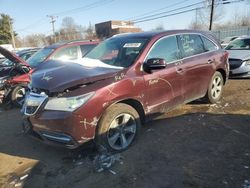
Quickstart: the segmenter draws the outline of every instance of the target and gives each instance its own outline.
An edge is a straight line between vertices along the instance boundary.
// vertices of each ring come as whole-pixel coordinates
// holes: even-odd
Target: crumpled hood
[[[8,59],[13,62],[17,64],[22,64],[26,66],[29,66],[29,64],[13,53],[12,53],[6,49],[0,46],[0,54],[1,54],[7,59]]]
[[[229,60],[230,58],[234,59],[237,59],[246,60],[250,59],[250,50],[227,50],[229,54]]]
[[[61,92],[68,88],[76,86],[82,84],[88,84],[94,82],[112,77],[115,77],[116,74],[123,70],[119,69],[102,67],[89,67],[81,65],[77,63],[68,62],[64,62],[49,60],[51,61],[44,62],[41,67],[40,65],[37,69],[32,75],[31,79],[32,87],[47,90],[50,92]]]

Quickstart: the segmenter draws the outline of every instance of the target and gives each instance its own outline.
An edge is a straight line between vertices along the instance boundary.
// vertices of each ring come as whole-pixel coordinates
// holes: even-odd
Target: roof
[[[169,35],[183,33],[198,33],[208,35],[212,35],[211,33],[206,31],[192,30],[168,30],[166,31],[151,31],[145,32],[131,33],[127,33],[115,35],[112,37],[122,37],[120,38],[124,37],[137,38],[151,38],[158,35]]]
[[[69,45],[74,44],[79,45],[84,44],[88,45],[86,44],[97,44],[98,42],[99,41],[85,40],[74,40],[70,41],[63,41],[44,47],[47,48],[58,48],[65,45]]]

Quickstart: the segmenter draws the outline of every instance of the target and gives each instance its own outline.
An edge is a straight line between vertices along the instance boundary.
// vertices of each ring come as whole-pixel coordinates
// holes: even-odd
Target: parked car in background
[[[232,41],[236,39],[238,36],[232,36],[224,38],[221,42],[221,46],[224,48]]]
[[[229,45],[225,48],[229,53],[230,73],[230,77],[250,77],[250,36],[243,36],[245,37],[240,37],[229,43]]]
[[[74,148],[86,142],[94,139],[97,146],[106,148],[110,150],[119,151],[126,149],[131,145],[138,135],[141,123],[155,116],[172,109],[178,105],[203,97],[210,103],[215,103],[221,99],[223,87],[228,77],[228,53],[220,47],[219,42],[213,37],[202,32],[186,30],[173,30],[162,32],[148,32],[118,35],[104,41],[85,56],[81,62],[73,63],[51,61],[43,64],[38,71],[33,73],[29,92],[22,110],[24,122],[24,131],[33,135],[45,142],[61,145],[70,148]]]
[[[16,54],[9,52],[7,49],[0,47],[0,54],[7,58],[9,60],[4,62],[4,63],[5,64],[0,67],[0,104],[7,104],[12,103],[18,106],[19,106],[23,103],[25,90],[24,88],[27,84],[29,80],[30,79],[24,79],[22,76],[26,74],[30,71],[29,65],[21,58]]]
[[[81,59],[100,42],[96,41],[71,41],[69,42],[64,42],[58,43],[45,47],[32,56],[31,58],[27,60],[27,63],[33,68],[35,68],[40,64],[45,61],[50,60],[60,60],[62,61],[77,60]]]
[[[49,46],[39,50],[25,62],[30,67],[28,72],[26,71],[21,71],[22,74],[13,74],[13,70],[16,70],[16,67],[19,67],[20,61],[16,61],[13,65],[12,61],[13,59],[6,60],[3,66],[0,66],[0,75],[11,75],[8,78],[8,86],[10,86],[8,90],[2,90],[4,94],[6,101],[10,101],[17,106],[21,107],[23,103],[27,87],[30,81],[30,75],[37,69],[39,69],[39,65],[49,60],[57,60],[64,61],[65,59],[70,60],[76,60],[83,59],[81,58],[99,43],[95,41],[72,41],[70,42],[66,42]],[[20,53],[19,55],[21,55],[21,51]]]
[[[32,49],[27,49],[21,50],[16,52],[16,55],[24,60],[27,60],[29,58],[35,53],[39,50],[41,49],[39,48],[30,48]],[[4,67],[9,66],[11,66],[9,67],[13,66],[14,63],[11,61],[7,59],[1,63],[0,62],[0,66],[6,66]]]

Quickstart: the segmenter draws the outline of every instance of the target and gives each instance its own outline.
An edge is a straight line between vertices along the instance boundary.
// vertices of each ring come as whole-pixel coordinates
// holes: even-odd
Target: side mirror
[[[161,58],[150,58],[152,59],[148,59],[143,65],[144,72],[145,71],[151,73],[152,70],[164,69],[167,65],[165,60]]]

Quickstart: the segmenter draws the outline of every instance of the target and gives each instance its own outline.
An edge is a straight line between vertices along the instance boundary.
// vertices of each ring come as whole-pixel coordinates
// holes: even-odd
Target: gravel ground
[[[115,161],[110,169],[99,172],[100,166],[97,160],[101,158],[93,148],[92,144],[87,144],[77,150],[72,151],[67,149],[59,148],[45,145],[23,134],[21,128],[21,117],[18,109],[14,109],[0,112],[0,187],[26,187],[30,188],[55,187],[110,187],[172,187],[176,188],[201,187],[223,187],[228,188],[235,187],[250,188],[250,79],[228,80],[221,102],[215,105],[208,105],[198,101],[179,107],[175,110],[165,114],[143,126],[141,135],[135,144],[125,152],[109,157]]]

